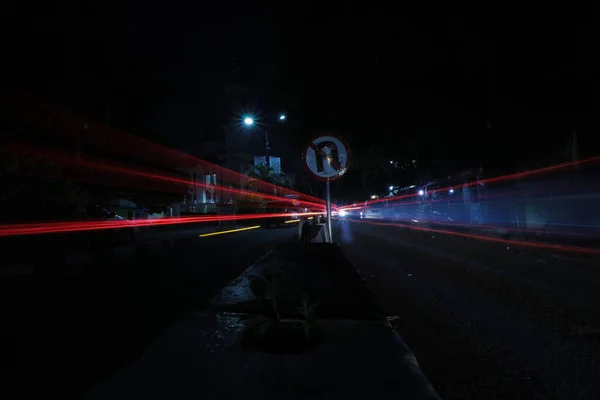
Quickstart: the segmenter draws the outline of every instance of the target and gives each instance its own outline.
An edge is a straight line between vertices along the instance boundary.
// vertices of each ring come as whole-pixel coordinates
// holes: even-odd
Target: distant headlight
[[[340,217],[344,217],[347,216],[347,212],[344,210],[340,210],[338,214]]]

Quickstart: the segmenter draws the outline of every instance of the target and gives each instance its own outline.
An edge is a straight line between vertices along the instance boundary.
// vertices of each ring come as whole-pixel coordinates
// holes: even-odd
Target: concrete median
[[[208,398],[223,397],[253,399],[322,399],[356,395],[374,397],[392,395],[408,399],[440,399],[421,372],[414,355],[389,325],[373,294],[365,286],[357,271],[337,245],[322,243],[306,245],[290,243],[278,247],[260,259],[214,297],[208,309],[185,318],[141,357],[89,393],[88,399],[146,397],[162,392],[170,398],[189,397],[193,392]]]

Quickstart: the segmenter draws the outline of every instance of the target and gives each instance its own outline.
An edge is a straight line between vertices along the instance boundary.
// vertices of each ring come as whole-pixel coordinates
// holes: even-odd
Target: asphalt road
[[[600,278],[600,257],[493,243],[458,236],[412,230],[407,228],[375,225],[359,221],[338,221],[334,239],[341,243],[347,255],[356,265],[370,288],[378,297],[392,323],[417,356],[422,368],[442,398],[449,399],[600,399]]]
[[[297,233],[295,228],[258,229],[200,238],[199,234],[208,232],[205,227],[191,227],[145,233],[136,246],[96,255],[77,266],[79,273],[60,278],[37,275],[14,276],[0,280],[0,356],[5,371],[2,378],[11,385],[2,384],[1,398],[26,398],[41,393],[56,395],[61,398],[74,398],[131,359],[139,355],[144,348],[178,319],[190,311],[204,309],[214,294],[246,269],[250,265],[280,243],[294,239]]]

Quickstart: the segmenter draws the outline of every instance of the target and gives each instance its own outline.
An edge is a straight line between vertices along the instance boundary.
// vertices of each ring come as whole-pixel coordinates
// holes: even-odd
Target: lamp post
[[[265,126],[264,133],[265,156],[265,162],[267,166],[270,166],[269,149],[270,151],[268,136],[268,130]],[[244,124],[248,127],[250,127],[255,126],[255,122],[254,118],[248,116],[244,118]],[[279,122],[284,122],[286,119],[286,115],[284,114],[280,114],[278,118]]]

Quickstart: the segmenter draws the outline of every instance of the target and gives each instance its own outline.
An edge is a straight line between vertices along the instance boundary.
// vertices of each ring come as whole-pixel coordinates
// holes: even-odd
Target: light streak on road
[[[542,168],[518,173],[509,174],[501,176],[482,179],[463,184],[455,185],[428,191],[428,194],[443,192],[447,192],[453,189],[463,188],[465,185],[470,187],[481,184],[488,184],[498,182],[513,180],[544,173],[557,171],[562,169],[579,165],[588,164],[596,162],[600,162],[600,156],[596,156],[588,159],[562,163]],[[391,202],[402,199],[410,198],[414,197],[417,193],[413,193],[401,195],[365,201],[366,206],[387,201]],[[340,207],[345,209],[348,207]]]
[[[260,228],[261,226],[260,225],[256,225],[256,226],[247,227],[234,229],[225,231],[213,232],[212,233],[200,234],[199,237],[206,237],[219,235],[232,233],[246,231]]]
[[[144,170],[125,165],[109,164],[102,160],[96,161],[82,158],[78,159],[69,154],[47,149],[37,149],[24,145],[16,145],[12,143],[13,148],[16,152],[30,156],[45,159],[80,170],[86,168],[106,173],[108,175],[93,178],[103,180],[113,185],[129,187],[134,183],[142,189],[146,189],[157,181],[170,184],[168,192],[180,192],[191,187],[206,189],[212,189],[231,194],[256,197],[261,199],[281,202],[286,201],[293,202],[306,207],[324,207],[324,201],[310,196],[301,194],[299,199],[290,200],[280,196],[241,189],[232,188],[225,185],[210,185],[196,182],[192,184],[189,179],[165,175],[148,169]],[[124,176],[136,178],[136,181],[122,184]],[[317,201],[300,200],[300,198],[313,199]],[[139,178],[151,180],[146,182],[139,180]],[[278,188],[281,193],[285,188]],[[261,182],[255,179],[256,182]]]
[[[250,220],[272,218],[291,217],[292,213],[265,213],[263,214],[244,214],[220,216],[180,217],[157,219],[138,220],[102,221],[78,221],[49,223],[27,224],[16,224],[0,225],[0,237],[30,235],[75,232],[112,229],[125,228],[148,227],[164,225],[215,222],[237,220]],[[301,217],[317,215],[322,214],[319,212],[307,212],[305,213],[294,213],[293,215]]]
[[[600,239],[600,235],[589,234],[577,232],[560,231],[544,229],[539,229],[517,228],[500,226],[479,224],[475,226],[472,224],[451,223],[443,222],[432,219],[425,219],[421,218],[419,221],[411,219],[413,222],[430,223],[434,225],[438,225],[451,227],[472,229],[471,228],[496,230],[497,229],[504,230],[508,232],[539,234],[562,236],[570,236],[584,238]],[[595,225],[593,228],[597,228]]]
[[[85,126],[91,147],[101,147],[104,153],[114,155],[118,158],[130,158],[132,154],[131,149],[135,149],[136,162],[148,165],[159,164],[170,169],[177,168],[193,168],[199,165],[205,170],[209,170],[224,178],[233,182],[238,182],[242,179],[247,179],[246,175],[200,159],[171,148],[153,142],[147,139],[143,139],[125,131],[96,122],[40,98],[22,93],[6,93],[8,102],[12,105],[11,109],[14,113],[38,124],[46,135],[53,136],[60,136],[55,139],[70,140],[79,135],[81,127]],[[294,194],[313,202],[324,204],[324,200],[267,182],[256,180],[262,191],[272,193],[276,190],[284,194]],[[60,126],[61,129],[47,129],[48,125],[53,127]]]
[[[587,254],[600,256],[600,249],[587,248],[575,246],[553,244],[505,239],[491,237],[446,230],[430,228],[418,227],[408,225],[393,223],[378,222],[358,221],[353,221],[372,225],[405,228],[417,231],[463,237],[471,239],[487,241],[509,245],[544,249]]]

